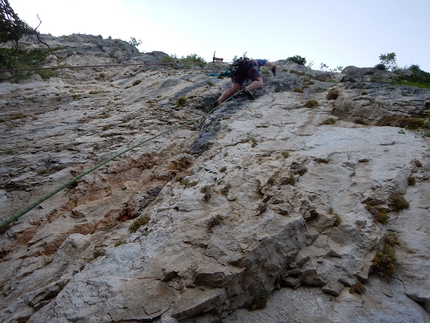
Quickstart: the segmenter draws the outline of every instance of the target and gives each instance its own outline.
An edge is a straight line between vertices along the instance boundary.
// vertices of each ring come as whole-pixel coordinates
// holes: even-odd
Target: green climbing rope
[[[168,129],[143,141],[136,144],[129,148],[114,155],[108,159],[100,163],[81,174],[75,177],[53,191],[47,194],[12,216],[6,220],[0,223],[0,230],[13,222],[31,210],[35,207],[62,190],[67,187],[71,185],[83,177],[101,167],[109,162],[126,153],[156,138],[181,128],[199,121],[205,118],[204,116],[202,117],[195,118],[187,122],[174,127]],[[210,110],[208,114],[212,113],[224,103],[228,101],[238,94],[244,90],[240,90],[219,105]]]

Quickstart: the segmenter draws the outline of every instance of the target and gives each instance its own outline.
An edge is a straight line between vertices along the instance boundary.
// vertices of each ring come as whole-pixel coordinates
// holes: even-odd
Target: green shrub
[[[388,221],[389,217],[385,208],[376,206],[374,205],[366,205],[366,209],[373,215],[375,221],[376,221],[382,224],[386,224]]]
[[[191,182],[189,178],[180,178],[179,181],[180,181],[180,185],[183,186],[188,187],[192,186],[196,186],[198,183],[198,181],[193,181]]]
[[[388,126],[404,128],[413,130],[426,129],[430,129],[430,123],[426,120],[422,118],[413,117],[397,116],[391,116],[381,120],[376,124],[379,126]]]
[[[409,186],[413,186],[416,184],[416,180],[415,177],[411,176],[409,177],[408,178],[408,184]]]
[[[202,63],[206,63],[204,59],[196,54],[191,54],[184,57],[182,56],[180,60],[182,61],[180,62],[187,62]]]
[[[263,309],[266,307],[269,297],[267,293],[268,292],[263,291],[259,293],[252,299],[250,309],[252,310],[256,310]]]
[[[161,61],[163,63],[172,63],[176,61],[177,61],[177,59],[176,55],[167,55],[163,57]]]
[[[187,101],[186,97],[182,96],[180,96],[177,100],[176,102],[177,106],[181,106],[185,105]]]
[[[312,108],[318,105],[318,101],[316,100],[310,100],[306,102],[305,105],[308,108]]]
[[[391,246],[391,247],[395,247],[396,245],[400,245],[400,242],[398,238],[396,233],[392,232],[387,234],[384,237],[385,244]]]
[[[142,216],[141,216],[135,219],[133,223],[130,226],[128,230],[132,233],[136,232],[142,225],[146,225],[150,221],[150,217],[146,215]]]
[[[211,187],[209,186],[205,186],[200,189],[201,193],[204,193],[203,197],[203,201],[208,202],[212,196],[211,191]]]
[[[337,226],[336,227],[340,225],[342,223],[342,219],[341,216],[340,216],[336,214],[335,216],[335,220],[333,224],[333,226]]]
[[[399,194],[394,194],[390,199],[390,203],[389,205],[392,211],[396,212],[404,209],[408,209],[409,207],[409,202],[405,201],[407,200]]]
[[[303,66],[305,66],[306,62],[306,59],[305,58],[300,56],[301,55],[294,55],[296,56],[289,57],[285,60],[290,61],[291,61]]]
[[[336,123],[338,121],[335,118],[331,117],[327,119],[322,122],[323,125],[332,125]]]
[[[0,48],[0,69],[7,69],[12,70],[13,78],[16,81],[27,78],[31,77],[35,73],[41,74],[41,77],[45,79],[50,77],[54,75],[54,72],[49,70],[36,70],[38,71],[30,70],[22,70],[25,69],[32,69],[41,67],[43,63],[49,54],[49,50],[40,48],[28,50],[21,50],[5,48]]]
[[[408,69],[412,72],[411,75],[407,75],[403,73],[399,73],[395,80],[393,81],[393,85],[404,85],[430,89],[430,73],[421,70],[418,65],[411,65]]]
[[[339,90],[334,88],[330,90],[326,96],[326,99],[329,100],[336,100],[340,94]]]
[[[358,282],[356,283],[350,287],[349,292],[352,294],[356,293],[361,295],[362,294],[367,290],[361,282]]]
[[[397,261],[394,248],[391,246],[386,244],[383,251],[376,254],[372,262],[372,264],[376,273],[382,276],[385,280],[389,280],[393,275],[397,265]]]

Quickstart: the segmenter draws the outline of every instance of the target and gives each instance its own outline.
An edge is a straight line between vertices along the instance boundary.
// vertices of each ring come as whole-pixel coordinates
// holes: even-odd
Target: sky
[[[37,30],[41,33],[55,36],[70,35],[76,33],[109,37],[130,41],[132,37],[143,43],[138,48],[140,52],[160,51],[179,57],[196,54],[210,63],[214,53],[225,61],[232,61],[234,56],[241,57],[245,52],[247,57],[276,61],[297,55],[306,58],[306,64],[318,71],[323,63],[331,69],[352,65],[359,67],[372,67],[379,63],[381,54],[395,53],[398,66],[403,68],[415,64],[425,71],[430,72],[430,24],[428,20],[430,12],[430,0],[266,0],[262,1],[248,0],[88,0],[9,0],[10,5],[20,18],[34,28],[39,24],[38,15],[42,23]]]

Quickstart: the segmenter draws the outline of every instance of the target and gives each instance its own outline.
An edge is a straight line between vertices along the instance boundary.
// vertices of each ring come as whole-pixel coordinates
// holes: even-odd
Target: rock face
[[[6,228],[0,234],[0,318],[2,322],[248,322],[430,322],[430,227],[428,219],[430,158],[428,137],[417,131],[376,125],[388,117],[426,117],[430,104],[430,91],[407,87],[393,87],[365,78],[379,72],[348,67],[342,74],[323,73],[279,60],[276,78],[262,70],[265,86],[255,92],[255,102],[240,95],[212,110],[211,104],[230,84],[230,80],[205,75],[226,69],[224,63],[210,63],[204,67],[160,64],[164,52],[140,54],[128,47],[121,58],[108,54],[109,40],[98,39],[97,47],[83,46],[95,38],[73,35],[54,64],[91,65],[124,62],[124,66],[57,70],[57,76],[46,81],[36,77],[18,84],[3,82],[0,88],[1,134],[2,149],[0,159],[2,221],[66,182],[117,154],[120,155],[35,207]],[[388,244],[396,257],[394,275],[382,277],[376,261]],[[50,38],[51,46],[58,45],[62,39]],[[357,292],[356,286],[365,286],[366,292]],[[378,80],[392,77],[387,71]],[[186,98],[186,104],[177,103],[181,96]]]

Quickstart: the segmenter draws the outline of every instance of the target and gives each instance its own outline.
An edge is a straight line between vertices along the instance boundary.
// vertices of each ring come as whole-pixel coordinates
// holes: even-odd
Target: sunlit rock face
[[[429,142],[424,129],[399,128],[411,117],[424,119],[430,106],[430,91],[409,87],[393,87],[381,82],[392,78],[391,72],[349,67],[339,74],[316,71],[287,61],[278,61],[276,77],[263,68],[264,87],[254,92],[256,100],[251,101],[241,93],[213,110],[212,104],[230,85],[230,79],[214,77],[229,66],[225,63],[210,63],[204,66],[172,62],[164,65],[164,52],[140,53],[127,43],[84,35],[46,37],[51,47],[62,46],[61,52],[46,65],[84,65],[92,67],[57,69],[56,76],[45,81],[37,75],[17,83],[2,82],[0,88],[1,132],[0,201],[2,222],[84,172],[100,166],[36,206],[2,230],[0,237],[0,321],[5,322],[310,322],[430,322],[430,248],[428,212],[430,205]],[[386,267],[395,266],[390,276],[381,267],[382,258]],[[36,46],[33,39],[26,39],[25,46]]]

